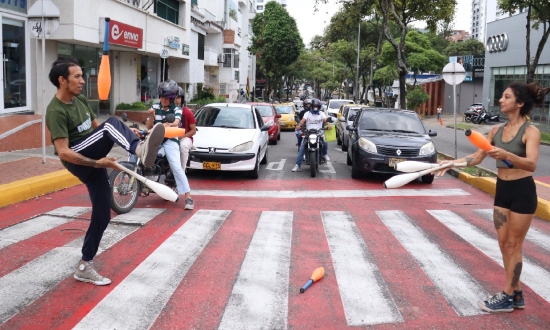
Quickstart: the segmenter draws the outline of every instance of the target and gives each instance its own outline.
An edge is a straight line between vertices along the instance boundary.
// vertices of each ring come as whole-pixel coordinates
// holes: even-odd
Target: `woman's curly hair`
[[[516,101],[524,103],[524,104],[520,111],[520,115],[524,116],[528,115],[534,105],[542,105],[546,94],[550,92],[550,88],[543,88],[536,82],[529,83],[529,84],[521,82],[514,82],[508,87],[511,88],[516,98]]]

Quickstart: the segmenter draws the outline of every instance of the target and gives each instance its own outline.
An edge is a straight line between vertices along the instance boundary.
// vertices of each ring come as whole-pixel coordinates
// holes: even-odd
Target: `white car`
[[[343,104],[352,104],[356,103],[352,100],[342,99],[330,99],[328,102],[326,110],[326,115],[327,117],[331,116],[335,118],[335,121],[338,117],[338,113],[340,108]]]
[[[233,171],[248,171],[251,178],[257,179],[259,175],[259,164],[267,164],[268,156],[268,135],[269,125],[265,124],[260,113],[253,105],[232,103],[212,103],[204,106],[195,113],[197,131],[193,138],[193,149],[190,153],[190,169]]]

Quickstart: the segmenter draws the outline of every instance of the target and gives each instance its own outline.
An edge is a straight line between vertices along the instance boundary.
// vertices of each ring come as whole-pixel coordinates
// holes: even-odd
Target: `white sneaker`
[[[79,281],[92,283],[92,284],[100,286],[111,284],[111,280],[98,274],[94,267],[93,261],[86,261],[80,260],[77,266],[77,268],[74,274],[74,278]]]
[[[292,171],[292,172],[296,172],[300,171],[300,166],[296,164],[293,168]]]
[[[330,161],[330,159],[328,155],[324,155],[323,157],[325,161],[328,161],[326,162]]]

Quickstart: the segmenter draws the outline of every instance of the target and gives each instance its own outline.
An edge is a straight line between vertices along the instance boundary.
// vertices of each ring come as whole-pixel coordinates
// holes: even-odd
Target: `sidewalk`
[[[79,180],[67,171],[60,162],[58,157],[54,155],[54,149],[49,145],[46,149],[46,159],[43,165],[42,160],[42,149],[38,148],[7,152],[0,152],[0,207],[2,207],[40,196],[55,191],[81,184]],[[450,171],[452,175],[469,184],[494,196],[496,179],[483,177],[474,177],[463,172],[452,169]],[[540,218],[550,221],[550,185],[536,180],[539,199],[538,209],[535,215]],[[109,155],[124,160],[128,155],[125,150],[115,145],[115,146]],[[492,125],[476,125],[476,131],[485,134],[491,129]],[[454,120],[452,116],[443,116],[443,123],[447,126],[454,126]],[[434,116],[423,120],[426,124],[439,125],[438,117]],[[109,116],[103,116],[98,119],[103,122]],[[0,129],[2,121],[6,121],[6,117],[0,117]],[[462,121],[457,117],[457,124]],[[0,135],[6,132],[0,131]]]

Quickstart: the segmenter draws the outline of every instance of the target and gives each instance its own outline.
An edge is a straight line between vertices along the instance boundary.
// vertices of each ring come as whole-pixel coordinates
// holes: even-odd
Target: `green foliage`
[[[230,9],[229,13],[229,17],[233,18],[236,22],[238,22],[237,13],[235,9]]]
[[[407,100],[407,108],[413,110],[415,110],[419,108],[422,104],[426,102],[430,99],[430,95],[425,91],[423,89],[420,85],[415,87],[408,87]]]
[[[444,49],[442,53],[447,56],[475,55],[485,55],[485,45],[481,42],[476,39],[471,38],[461,42],[452,42]]]
[[[225,97],[223,96],[218,96],[220,97],[215,97],[204,99],[198,99],[200,100],[194,99],[190,102],[188,103],[192,104],[203,105],[213,103],[223,103],[227,101]]]
[[[151,101],[147,103],[143,102],[135,102],[130,104],[126,103],[120,103],[116,106],[116,110],[147,110],[151,108],[151,105],[153,101],[151,99]]]
[[[196,96],[190,101],[194,103],[195,103],[200,100],[211,100],[215,99],[215,96],[213,92],[213,88],[207,87],[202,88],[202,84],[200,82],[198,85],[197,83],[198,92]]]

